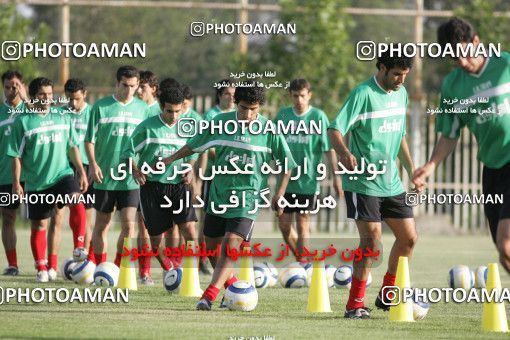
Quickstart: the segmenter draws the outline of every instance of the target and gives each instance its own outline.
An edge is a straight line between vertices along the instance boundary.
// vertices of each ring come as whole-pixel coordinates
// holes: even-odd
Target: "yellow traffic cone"
[[[308,297],[307,312],[331,312],[329,296],[327,281],[324,262],[318,260],[313,261],[312,277]]]
[[[498,303],[494,301],[490,302],[486,300],[483,304],[482,324],[482,328],[484,331],[495,332],[507,332],[509,331],[504,304],[503,302]],[[490,296],[493,289],[495,289],[500,292],[493,296],[499,296],[501,293],[501,285],[498,266],[497,263],[490,263],[488,266],[488,271],[486,287],[487,292]]]
[[[197,258],[192,256],[185,256],[183,253],[182,281],[179,290],[179,295],[187,297],[200,297],[203,292],[200,287],[198,268]],[[194,241],[187,241],[187,249],[194,249]]]
[[[239,280],[249,282],[255,287],[254,275],[253,268],[253,260],[251,256],[241,256],[240,267]],[[251,247],[244,247],[243,249],[243,253],[249,253],[251,249]]]
[[[118,282],[118,288],[125,289],[133,290],[137,290],[137,277],[135,268],[132,261],[131,261],[129,256],[123,256],[121,260],[119,277]],[[130,239],[129,237],[126,237],[123,244],[124,248],[131,250]]]
[[[402,301],[397,305],[391,307],[389,313],[389,319],[392,321],[399,321],[412,322],[414,321],[413,314],[413,303],[411,300],[405,301],[407,302]],[[410,278],[409,271],[408,258],[400,255],[399,259],[396,277],[395,285],[399,288],[401,292],[405,288],[410,288]]]

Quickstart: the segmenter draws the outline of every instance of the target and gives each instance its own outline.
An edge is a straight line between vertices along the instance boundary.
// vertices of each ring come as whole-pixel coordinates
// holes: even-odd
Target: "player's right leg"
[[[298,239],[297,242],[297,248],[300,253],[303,254],[305,248],[310,249],[310,229],[311,215],[302,213],[296,213],[296,222]],[[308,262],[314,260],[311,258],[305,258],[301,257],[300,260],[302,262]]]
[[[496,244],[499,254],[500,262],[505,270],[510,274],[510,219],[507,218],[499,220],[496,237]]]
[[[54,281],[56,279],[58,270],[58,254],[60,246],[61,240],[61,235],[62,227],[64,216],[64,208],[55,207],[53,216],[50,219],[48,231],[48,244],[48,273],[50,281]]]
[[[94,227],[92,233],[92,237],[91,242],[93,247],[94,255],[93,259],[97,265],[107,260],[107,237],[110,224],[113,214],[113,212],[106,213],[96,210],[96,217]]]
[[[2,241],[5,251],[8,263],[8,267],[3,271],[3,275],[13,276],[17,276],[19,273],[17,261],[16,245],[17,239],[15,228],[16,215],[17,211],[16,209],[11,209],[7,207],[1,208],[2,214]]]
[[[135,234],[136,217],[136,213],[137,207],[125,207],[120,209],[121,221],[121,230],[117,242],[117,251],[114,263],[120,267],[121,258],[123,253],[124,241],[125,237],[130,239],[133,238]]]
[[[36,282],[49,282],[46,254],[47,243],[46,234],[49,219],[47,218],[45,219],[31,219],[31,232],[30,241],[32,252],[34,258],[36,270],[37,271],[36,278]]]
[[[381,206],[381,202],[380,198],[352,192],[345,192],[345,196],[347,205],[347,217],[355,220],[360,238],[359,247],[363,249],[367,247],[373,250],[378,249],[381,237],[381,215],[380,210]],[[362,261],[353,261],[353,276],[344,318],[363,319],[370,317],[370,309],[366,307],[364,302],[365,296],[366,284],[373,260],[371,257],[362,257]]]
[[[293,212],[283,212],[278,218],[278,225],[281,232],[284,240],[289,247],[298,262],[300,260],[300,256],[298,256],[299,252],[298,253],[297,242],[298,236],[296,231],[293,227]]]

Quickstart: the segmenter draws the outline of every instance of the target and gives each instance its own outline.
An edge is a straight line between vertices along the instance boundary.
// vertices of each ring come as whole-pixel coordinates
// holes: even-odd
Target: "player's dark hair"
[[[393,52],[393,56],[391,56],[391,51],[389,50],[382,53],[377,59],[376,67],[379,69],[381,64],[385,66],[387,70],[397,67],[403,69],[408,69],[412,67],[413,61],[413,57],[406,57],[405,55],[397,56]]]
[[[307,80],[302,78],[298,78],[291,81],[289,87],[289,92],[294,91],[300,91],[304,89],[307,89],[309,92],[311,89],[311,85]]]
[[[64,86],[64,91],[67,93],[75,93],[79,91],[85,92],[86,90],[86,86],[83,80],[76,78],[72,78],[68,80],[67,81]]]
[[[156,88],[156,92],[159,88],[159,82],[157,77],[153,72],[149,70],[144,70],[146,71],[140,71],[140,84],[145,83],[147,83],[150,87],[154,87]]]
[[[183,94],[185,99],[188,100],[192,100],[193,96],[192,90],[190,86],[188,85],[182,84],[181,89],[181,90]]]
[[[234,98],[235,103],[238,104],[241,100],[251,104],[259,103],[257,104],[262,105],[265,103],[265,92],[263,87],[258,87],[254,81],[247,82],[243,84],[248,86],[236,87]]]
[[[440,25],[437,31],[437,38],[439,45],[443,48],[449,43],[453,47],[460,43],[468,43],[472,42],[476,34],[477,34],[472,25],[467,21],[458,17],[454,17]]]
[[[215,103],[218,104],[219,104],[221,95],[223,95],[224,90],[229,87],[231,87],[232,81],[231,79],[223,79],[219,81],[218,84],[221,84],[221,87],[217,87],[215,91]]]
[[[179,87],[181,86],[179,82],[176,79],[169,77],[164,79],[159,83],[159,90],[162,91],[168,88]]]
[[[159,93],[158,97],[161,107],[163,107],[167,103],[173,105],[177,104],[181,104],[183,103],[185,98],[181,88],[179,86],[175,86],[173,87],[166,87],[161,89]]]
[[[140,74],[137,68],[136,67],[127,65],[128,66],[121,66],[117,71],[116,75],[117,81],[121,81],[122,77],[129,78],[136,78],[140,79]]]
[[[45,86],[49,86],[53,87],[53,83],[50,79],[42,77],[39,77],[32,80],[29,85],[29,96],[33,98],[35,97],[41,87]]]
[[[1,77],[2,84],[7,80],[11,80],[15,78],[20,79],[18,80],[23,81],[23,79],[22,74],[15,70],[9,70],[5,72],[4,72]]]

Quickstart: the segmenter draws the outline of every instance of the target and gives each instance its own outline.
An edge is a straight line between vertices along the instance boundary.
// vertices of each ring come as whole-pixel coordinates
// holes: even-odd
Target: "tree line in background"
[[[296,23],[297,35],[249,36],[249,53],[243,56],[238,52],[237,37],[233,35],[211,35],[197,39],[189,34],[189,24],[194,21],[233,23],[238,21],[236,11],[195,9],[187,10],[71,6],[71,41],[87,43],[115,42],[146,43],[148,56],[144,59],[110,59],[106,61],[98,59],[71,59],[70,64],[71,77],[82,77],[90,86],[109,87],[114,86],[114,72],[120,65],[129,64],[156,72],[161,78],[171,76],[193,87],[196,93],[213,94],[213,83],[232,73],[273,71],[281,83],[299,77],[305,77],[313,84],[313,104],[323,109],[332,118],[352,88],[375,72],[375,62],[359,62],[355,56],[355,43],[361,40],[371,40],[377,42],[413,42],[414,18],[399,16],[350,15],[343,12],[343,8],[352,6],[375,8],[414,8],[414,0],[401,1],[393,0],[350,1],[324,0],[309,1],[295,0],[279,0],[282,12],[250,12],[249,22],[267,22]],[[14,5],[0,5],[0,40],[43,42],[59,41],[60,8],[52,6],[32,6],[34,15],[30,18],[23,17]],[[508,48],[510,18],[493,16],[494,11],[510,11],[510,3],[502,0],[489,1],[477,0],[428,0],[424,5],[430,9],[453,9],[456,14],[472,21],[483,42],[500,42],[504,50]],[[20,69],[27,79],[42,75],[57,80],[59,63],[55,58],[40,59],[28,58],[14,62],[0,61],[1,70],[12,68]],[[423,62],[423,78],[424,90],[429,100],[436,101],[442,78],[454,64],[428,59]],[[436,29],[446,18],[426,18],[424,25],[424,41],[436,42]],[[269,100],[277,106],[288,105],[288,99],[283,89],[268,90]]]

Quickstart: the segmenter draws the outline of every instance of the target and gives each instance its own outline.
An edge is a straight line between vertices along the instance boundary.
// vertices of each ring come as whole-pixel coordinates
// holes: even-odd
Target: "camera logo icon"
[[[3,60],[8,61],[15,61],[20,59],[21,57],[21,46],[20,42],[16,41],[4,41],[1,46],[1,56]]]
[[[204,35],[205,33],[205,26],[204,22],[192,22],[190,26],[190,34],[195,37],[200,37]]]
[[[197,121],[193,118],[182,118],[178,120],[177,133],[179,137],[184,138],[190,138],[196,135],[197,133]]]
[[[415,192],[409,192],[411,193],[406,193],[405,198],[405,204],[412,207],[417,206],[419,203],[419,194]]]
[[[356,56],[358,60],[363,61],[370,61],[375,59],[376,57],[376,46],[375,42],[371,41],[359,41],[356,45]]]
[[[0,207],[5,207],[10,205],[11,203],[11,194],[3,192],[4,193],[0,193]]]
[[[381,295],[383,300],[386,305],[392,306],[396,306],[400,304],[401,300],[401,291],[399,287],[397,286],[383,286],[381,290]]]

